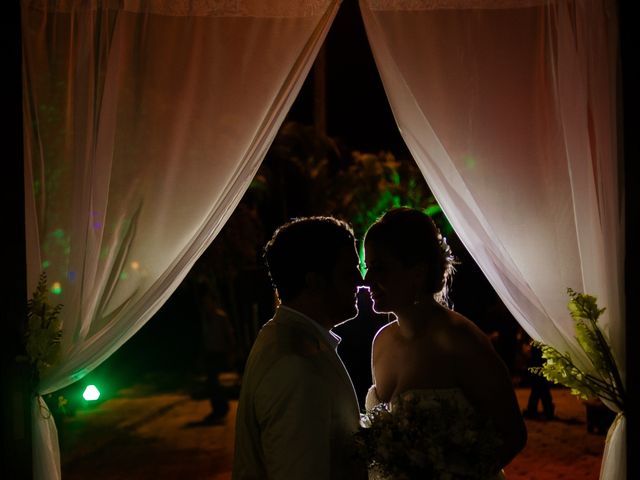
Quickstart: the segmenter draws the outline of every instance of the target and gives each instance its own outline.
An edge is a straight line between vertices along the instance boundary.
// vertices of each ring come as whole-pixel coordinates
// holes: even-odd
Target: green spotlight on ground
[[[87,401],[93,401],[97,400],[100,396],[100,392],[96,386],[94,385],[88,385],[85,389],[83,393],[83,398]]]

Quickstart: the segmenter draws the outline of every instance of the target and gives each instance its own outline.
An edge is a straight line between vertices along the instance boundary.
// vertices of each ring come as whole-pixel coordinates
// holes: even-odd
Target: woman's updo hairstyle
[[[446,304],[448,285],[453,274],[455,261],[450,249],[437,227],[430,217],[420,210],[404,207],[397,207],[389,210],[370,226],[365,235],[364,244],[373,244],[383,249],[399,260],[404,266],[410,267],[423,263],[427,268],[426,293],[441,303]]]

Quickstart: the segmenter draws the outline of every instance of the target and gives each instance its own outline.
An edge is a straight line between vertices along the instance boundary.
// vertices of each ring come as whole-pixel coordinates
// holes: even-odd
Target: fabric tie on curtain
[[[56,286],[56,303],[62,303],[63,336],[60,361],[41,377],[37,390],[39,396],[63,388],[95,368],[145,324],[178,286],[202,252],[207,248],[241,199],[308,72],[340,3],[334,0],[151,1],[22,0],[24,84],[25,174],[28,275],[28,290],[33,292],[41,270],[47,271],[49,283]],[[41,397],[33,405],[34,433],[34,471],[36,479],[61,478],[56,427]]]
[[[546,0],[360,0],[360,5],[369,41],[399,129],[431,189],[460,238],[508,308],[530,336],[571,355],[581,368],[592,369],[575,339],[574,324],[567,310],[567,287],[596,296],[606,311],[600,321],[608,335],[619,369],[624,370],[623,218],[617,150],[616,101],[617,19],[614,1]],[[603,460],[601,479],[625,479],[625,421],[622,415],[612,427]]]

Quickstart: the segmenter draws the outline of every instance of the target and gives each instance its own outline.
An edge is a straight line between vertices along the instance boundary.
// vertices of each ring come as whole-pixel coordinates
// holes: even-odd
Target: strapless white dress
[[[431,402],[448,402],[460,411],[468,411],[472,412],[473,408],[459,388],[440,388],[436,389],[414,389],[403,392],[397,398],[410,396],[419,400],[419,403],[427,405]],[[375,384],[368,390],[365,401],[365,407],[368,412],[383,403],[378,397]],[[369,469],[369,480],[397,480],[391,477],[382,475],[378,472]],[[487,476],[485,480],[506,480],[503,471],[499,473]],[[393,405],[395,400],[392,400],[388,406],[393,414]],[[426,478],[421,480],[432,480]],[[452,478],[456,479],[455,474]]]

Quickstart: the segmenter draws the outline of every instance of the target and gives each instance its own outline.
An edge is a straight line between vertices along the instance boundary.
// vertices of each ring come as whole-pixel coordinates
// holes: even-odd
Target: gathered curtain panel
[[[147,1],[22,0],[26,231],[28,290],[33,292],[43,269],[56,293],[51,303],[61,303],[63,326],[60,360],[40,378],[33,407],[34,476],[38,479],[59,479],[61,475],[56,426],[41,396],[62,388],[83,377],[113,353],[146,323],[169,297],[225,223],[246,190],[308,72],[340,5],[338,0]]]
[[[624,380],[625,337],[623,274],[624,240],[623,182],[618,156],[616,113],[617,18],[614,0],[359,0],[368,38],[400,131],[430,187],[457,234],[520,325],[533,338],[570,354],[574,361],[589,371],[589,365],[575,338],[575,327],[567,309],[567,287],[596,296],[600,306],[608,308],[600,321],[609,339]],[[609,431],[599,478],[609,480],[625,480],[626,437],[624,415],[619,415]]]

